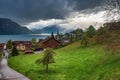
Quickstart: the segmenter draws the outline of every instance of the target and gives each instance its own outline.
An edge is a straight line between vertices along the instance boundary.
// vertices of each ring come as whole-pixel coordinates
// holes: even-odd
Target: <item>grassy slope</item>
[[[42,54],[37,54],[39,55],[34,54],[28,55],[22,55],[15,57],[11,57],[9,60],[9,65],[16,70],[25,75],[29,77],[33,80],[119,80],[120,78],[120,54],[114,55],[105,56],[103,50],[98,46],[93,46],[86,48],[79,48],[79,42],[77,42],[70,45],[60,49],[54,51],[58,54],[55,55],[55,59],[56,63],[52,64],[50,64],[49,69],[49,73],[45,73],[44,68],[45,67],[41,64],[42,65],[36,65],[34,61],[42,56]]]

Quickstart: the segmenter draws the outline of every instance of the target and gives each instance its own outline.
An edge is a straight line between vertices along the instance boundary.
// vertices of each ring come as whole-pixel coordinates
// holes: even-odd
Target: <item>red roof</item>
[[[60,42],[53,37],[49,37],[45,39],[41,42],[45,43],[50,40],[53,39],[57,42],[60,43]]]
[[[26,50],[23,52],[28,53],[32,53],[34,51],[30,50]]]
[[[0,50],[1,52],[4,48],[4,45],[6,44],[2,43],[0,45]]]

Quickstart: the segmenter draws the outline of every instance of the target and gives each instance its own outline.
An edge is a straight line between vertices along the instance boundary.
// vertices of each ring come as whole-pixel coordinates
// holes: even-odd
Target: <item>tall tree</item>
[[[45,71],[48,72],[48,66],[50,63],[54,63],[55,61],[54,60],[54,56],[55,52],[50,48],[47,48],[44,52],[43,58],[41,59],[36,60],[36,64],[41,64],[42,62],[44,66],[45,64]]]
[[[89,43],[87,36],[85,34],[82,38],[81,43],[82,46],[87,47],[88,45],[88,41]]]
[[[82,35],[83,34],[83,30],[81,29],[77,29],[76,32],[78,35]]]
[[[90,25],[86,32],[86,36],[90,38],[92,38],[96,33],[96,32],[95,28],[91,25],[91,27]]]
[[[75,32],[76,34],[76,38],[77,40],[81,39],[81,38],[83,34],[83,30],[78,28],[78,30],[77,28]]]
[[[36,38],[32,38],[32,43],[34,46],[37,42]]]
[[[32,38],[32,46],[33,44],[35,48],[39,48],[41,45],[37,42],[36,38]]]
[[[6,45],[7,50],[8,49],[12,49],[12,47],[13,45],[11,40],[9,40]]]
[[[97,34],[98,36],[106,34],[105,33],[105,28],[104,27],[100,27],[97,31]]]
[[[11,53],[13,57],[14,56],[18,56],[19,55],[18,51],[14,45]]]

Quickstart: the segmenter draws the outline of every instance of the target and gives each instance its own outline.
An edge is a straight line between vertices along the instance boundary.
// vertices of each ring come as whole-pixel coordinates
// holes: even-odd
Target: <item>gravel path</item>
[[[3,76],[3,80],[30,80],[30,79],[21,74],[10,68],[7,64],[7,60],[4,56],[4,58],[2,58],[1,63],[1,72]]]

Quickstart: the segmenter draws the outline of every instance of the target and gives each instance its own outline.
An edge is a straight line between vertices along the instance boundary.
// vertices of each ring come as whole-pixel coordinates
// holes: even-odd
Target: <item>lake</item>
[[[26,34],[24,35],[0,35],[0,43],[7,42],[8,40],[17,41],[15,40],[20,41],[22,40],[23,41],[28,41],[29,39],[29,42],[32,38],[36,38],[37,40],[46,38],[46,37],[51,35],[49,34]]]

